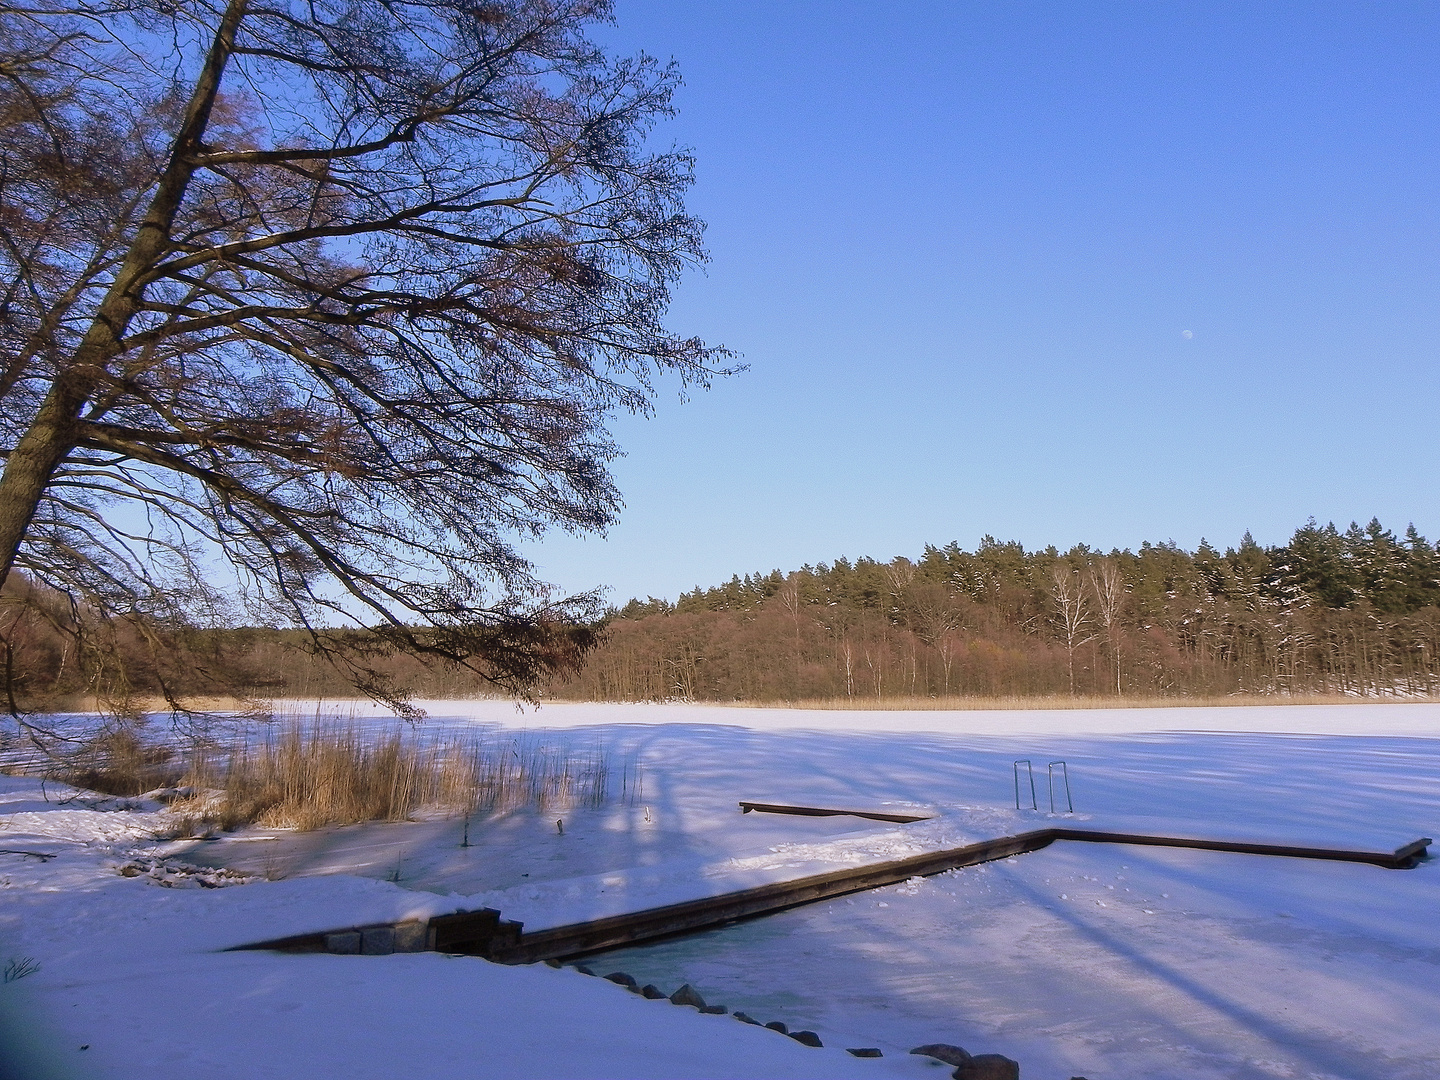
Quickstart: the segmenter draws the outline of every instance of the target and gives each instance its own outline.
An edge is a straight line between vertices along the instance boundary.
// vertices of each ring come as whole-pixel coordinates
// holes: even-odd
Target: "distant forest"
[[[1102,553],[1084,546],[1036,551],[986,537],[972,553],[954,544],[883,562],[868,558],[753,574],[667,600],[631,600],[599,626],[601,642],[573,673],[536,688],[541,698],[620,701],[665,700],[774,702],[1057,697],[1142,699],[1250,695],[1428,696],[1440,693],[1440,552],[1412,527],[1400,538],[1376,522],[1342,531],[1310,521],[1283,546],[1262,548],[1249,537],[1223,552],[1204,542],[1192,553],[1170,542]],[[113,701],[149,694],[326,697],[355,696],[354,682],[313,651],[314,642],[301,631],[258,627],[206,628],[140,617],[94,623],[55,595],[25,581],[7,586],[6,595],[31,602],[0,610],[0,670],[9,708],[58,708],[96,696]],[[426,666],[378,647],[369,658],[375,674],[433,699],[483,694],[487,686],[469,671]],[[363,647],[365,631],[333,631]]]
[[[985,696],[1159,697],[1282,694],[1429,695],[1440,689],[1440,552],[1411,526],[1401,539],[1375,521],[1342,531],[1311,521],[1281,547],[1261,547],[1249,536],[1223,553],[1204,541],[1193,553],[1168,542],[1103,553],[1084,546],[1028,552],[1019,544],[986,537],[972,553],[954,544],[926,547],[919,560],[863,558],[747,576],[684,594],[676,602],[632,600],[613,614],[605,639],[578,675],[548,688],[558,697],[598,700],[780,701]]]

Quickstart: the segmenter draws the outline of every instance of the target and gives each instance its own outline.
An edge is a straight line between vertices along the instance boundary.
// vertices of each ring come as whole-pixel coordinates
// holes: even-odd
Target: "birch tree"
[[[1117,697],[1122,693],[1122,669],[1120,635],[1120,615],[1125,602],[1126,584],[1114,557],[1103,557],[1088,568],[1089,581],[1095,597],[1098,618],[1107,639],[1114,668],[1115,690]]]
[[[1063,561],[1057,561],[1051,568],[1051,597],[1056,627],[1067,652],[1067,665],[1069,692],[1073,696],[1075,692],[1074,669],[1074,657],[1076,650],[1093,640],[1095,636],[1089,603],[1078,571]]]

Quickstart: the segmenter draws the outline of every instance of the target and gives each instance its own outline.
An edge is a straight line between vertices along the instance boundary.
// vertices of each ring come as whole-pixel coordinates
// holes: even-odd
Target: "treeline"
[[[1440,694],[1440,552],[1412,527],[1400,538],[1376,522],[1342,531],[1310,522],[1281,547],[1261,547],[1248,536],[1224,553],[1203,542],[1193,553],[1168,542],[1103,553],[1087,548],[1033,551],[988,537],[975,549],[927,547],[918,560],[842,559],[785,573],[754,574],[684,594],[677,601],[633,600],[609,614],[600,644],[577,670],[537,688],[544,698],[593,700],[799,701],[803,700],[1055,696],[1147,698],[1249,694],[1416,696]],[[474,673],[374,647],[364,671],[332,665],[309,633],[275,628],[206,628],[147,612],[105,620],[88,617],[61,596],[13,576],[0,599],[0,686],[9,710],[52,709],[161,696],[345,697],[356,694],[357,673],[429,698],[465,697],[489,691]],[[364,631],[334,631],[347,637],[346,656],[366,653]]]
[[[1430,695],[1440,689],[1440,552],[1411,526],[1402,539],[1376,521],[1342,531],[1312,520],[1281,547],[1261,547],[1249,536],[1223,553],[1204,541],[1193,553],[1168,542],[1102,553],[1084,546],[1036,551],[986,537],[973,553],[957,546],[927,547],[919,559],[837,561],[786,573],[754,574],[684,594],[676,602],[632,600],[613,614],[605,640],[578,674],[548,687],[554,696],[595,700],[791,701],[833,698],[1079,696],[1158,697],[1264,694]]]
[[[13,574],[0,595],[0,712],[58,711],[93,708],[96,702],[113,711],[154,707],[156,699],[189,700],[210,697],[354,697],[365,682],[407,689],[420,698],[465,697],[485,692],[487,686],[474,673],[452,665],[428,665],[411,655],[387,648],[364,630],[332,630],[316,636],[302,630],[264,627],[203,627],[183,618],[142,610],[105,619],[19,574]],[[326,649],[345,658],[333,663]]]

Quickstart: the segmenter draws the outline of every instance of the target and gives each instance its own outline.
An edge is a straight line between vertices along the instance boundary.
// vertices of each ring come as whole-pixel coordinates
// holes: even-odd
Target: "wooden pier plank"
[[[500,912],[488,909],[437,916],[429,921],[427,944],[430,949],[476,955],[507,964],[570,959],[617,947],[708,929],[802,905],[1042,849],[1059,840],[1180,848],[1369,864],[1390,869],[1410,869],[1426,858],[1431,839],[1423,837],[1390,853],[1125,833],[1059,827],[1042,829],[949,849],[759,886],[709,897],[524,934],[521,923],[499,919]],[[293,951],[324,951],[331,932],[288,937],[236,948]]]
[[[802,816],[853,816],[867,819],[904,824],[930,819],[936,815],[929,814],[908,814],[856,809],[826,808],[787,804],[776,804],[751,801],[739,801],[741,813],[758,812]]]

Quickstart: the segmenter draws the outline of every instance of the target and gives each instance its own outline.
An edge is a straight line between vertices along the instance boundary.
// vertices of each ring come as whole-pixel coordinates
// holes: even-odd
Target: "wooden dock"
[[[573,959],[608,949],[709,929],[799,906],[1042,849],[1059,840],[1179,848],[1367,864],[1388,869],[1410,869],[1426,858],[1431,839],[1424,837],[1390,852],[1379,852],[1147,835],[1067,828],[1047,828],[955,848],[744,889],[720,895],[528,933],[519,922],[503,920],[493,908],[438,916],[427,921],[357,927],[272,940],[238,947],[287,951],[377,954],[427,950],[474,955],[506,964]]]

